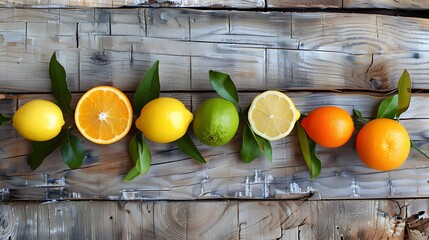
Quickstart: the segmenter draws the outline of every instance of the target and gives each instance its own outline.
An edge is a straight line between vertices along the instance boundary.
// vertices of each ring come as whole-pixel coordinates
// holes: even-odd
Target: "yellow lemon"
[[[49,101],[45,100],[32,100],[19,108],[15,113],[12,120],[12,124],[19,134],[25,138],[29,140],[36,141],[46,141],[51,139],[55,137],[60,133],[61,129],[65,122],[63,116],[61,109],[55,104]]]
[[[159,143],[167,143],[175,141],[182,137],[186,132],[190,123],[193,121],[193,115],[185,106],[182,102],[177,99],[168,97],[161,97],[153,100],[146,104],[142,109],[139,117],[136,121],[136,126],[144,135],[148,140]]]
[[[292,100],[286,95],[277,91],[270,90],[262,93],[254,98],[249,109],[248,118],[250,125],[253,131],[260,136],[268,140],[277,140],[286,137],[292,130],[296,122],[300,117],[300,113],[296,108]]]

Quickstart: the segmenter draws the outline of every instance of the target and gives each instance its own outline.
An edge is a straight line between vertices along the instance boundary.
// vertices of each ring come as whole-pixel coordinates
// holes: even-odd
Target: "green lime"
[[[233,138],[237,131],[239,124],[239,114],[234,104],[222,98],[211,98],[199,105],[194,115],[193,130],[196,137],[203,143],[210,146],[220,146],[226,144]]]

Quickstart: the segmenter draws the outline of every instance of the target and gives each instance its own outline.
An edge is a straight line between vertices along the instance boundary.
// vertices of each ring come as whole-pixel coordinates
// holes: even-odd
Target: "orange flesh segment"
[[[100,87],[100,89],[93,91],[87,96],[83,96],[82,102],[78,104],[77,115],[78,128],[85,137],[94,142],[104,144],[110,143],[115,140],[118,140],[126,134],[131,126],[132,116],[131,104],[123,93],[112,90],[112,87]]]

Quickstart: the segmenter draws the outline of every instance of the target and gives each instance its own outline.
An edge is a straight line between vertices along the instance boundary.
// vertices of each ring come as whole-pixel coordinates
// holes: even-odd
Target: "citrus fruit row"
[[[402,165],[406,160],[410,151],[410,139],[406,130],[399,122],[391,119],[381,118],[368,121],[359,131],[356,137],[356,150],[360,159],[369,167],[377,170],[384,171],[392,170]],[[260,136],[268,140],[278,140],[288,135],[291,131],[301,115],[290,98],[284,94],[276,91],[267,91],[254,98],[249,110],[248,116],[249,122],[253,131]],[[309,114],[302,118],[300,123],[308,136],[318,145],[329,148],[334,148],[341,147],[349,141],[355,130],[353,119],[348,112],[341,108],[336,106],[323,106],[313,110]]]
[[[194,134],[201,142],[210,146],[218,146],[226,144],[234,137],[239,125],[239,114],[234,104],[221,98],[211,98],[199,105],[194,116],[179,99],[167,97],[159,97],[144,105],[139,116],[135,122],[136,126],[148,140],[159,143],[168,143],[176,141],[186,133],[192,121]],[[118,89],[110,86],[99,86],[91,89],[82,95],[77,104],[74,116],[76,127],[83,136],[90,141],[99,144],[111,144],[124,138],[131,128],[133,123],[133,111],[131,103],[125,94]],[[58,135],[65,122],[61,109],[55,104],[46,100],[33,100],[20,107],[14,115],[13,120],[13,125],[24,138],[34,141],[47,141]]]
[[[356,138],[356,150],[359,157],[367,166],[373,169],[383,171],[388,171],[397,168],[403,164],[407,158],[410,151],[410,139],[406,130],[399,122],[391,119],[383,118],[379,118],[370,121],[363,126],[358,132]],[[309,113],[306,117],[302,119],[301,124],[310,138],[319,145],[330,148],[334,148],[342,146],[350,139],[354,132],[354,124],[350,115],[344,110],[338,107],[332,106],[324,106],[316,109]]]
[[[222,98],[210,98],[199,105],[193,115],[182,102],[175,98],[161,97],[153,100],[143,106],[135,124],[148,140],[159,143],[166,143],[173,142],[181,138],[187,131],[192,122],[194,135],[203,143],[210,146],[220,146],[229,142],[235,135],[239,126],[239,116],[236,106],[232,103]],[[98,86],[84,93],[77,104],[74,116],[76,127],[85,138],[97,144],[109,144],[119,141],[130,131],[133,123],[133,111],[132,106],[126,95],[118,89],[110,86]],[[410,140],[406,130],[399,122],[389,119],[380,118],[370,121],[361,128],[356,137],[356,150],[360,158],[368,167],[379,170],[391,170],[398,167],[406,160],[410,150]],[[251,128],[256,134],[270,141],[281,139],[290,134],[301,115],[290,98],[282,92],[270,90],[262,93],[254,98],[249,108],[247,117]],[[314,142],[323,147],[334,148],[342,146],[351,138],[355,130],[352,118],[344,109],[334,106],[325,106],[317,108],[302,118],[301,125],[307,134]],[[65,122],[60,108],[54,103],[44,100],[34,100],[25,104],[17,110],[13,117],[13,125],[23,137],[33,141],[46,141],[58,135]]]

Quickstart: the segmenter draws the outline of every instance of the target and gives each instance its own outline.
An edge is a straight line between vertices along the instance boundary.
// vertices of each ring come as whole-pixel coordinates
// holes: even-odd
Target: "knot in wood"
[[[380,78],[376,77],[373,77],[369,79],[369,85],[372,89],[377,90],[383,90],[383,82]]]

